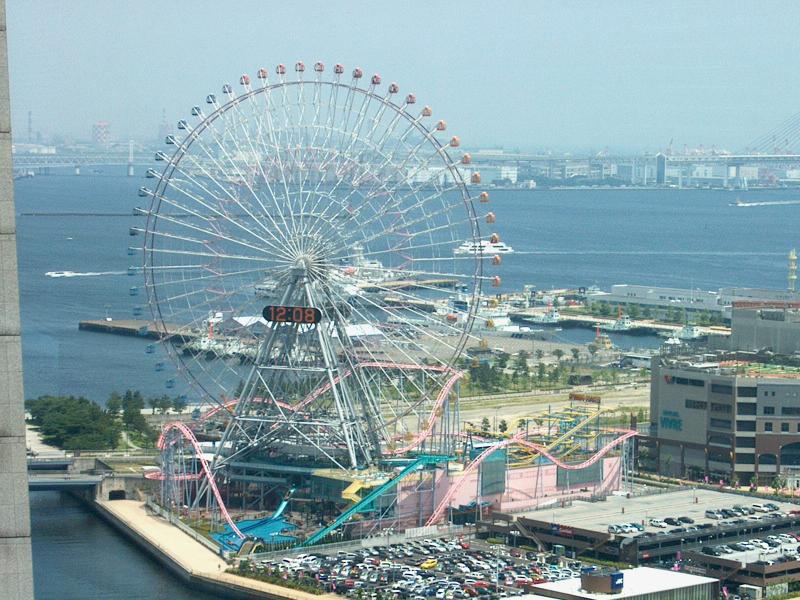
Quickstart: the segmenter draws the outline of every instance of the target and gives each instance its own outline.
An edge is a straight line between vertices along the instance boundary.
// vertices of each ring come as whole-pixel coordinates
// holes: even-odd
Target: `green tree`
[[[649,306],[645,306],[642,310],[642,317],[646,319],[651,319],[653,315],[652,312],[651,308]]]
[[[629,304],[627,308],[627,313],[631,319],[637,319],[640,315],[640,309],[638,304]]]
[[[122,399],[118,392],[112,392],[106,402],[106,412],[111,415],[115,416],[119,414],[122,408]]]
[[[546,373],[546,368],[544,363],[540,362],[537,366],[537,379],[540,383],[544,380]]]
[[[556,358],[559,364],[564,355],[564,351],[562,349],[558,348],[553,351],[553,354]]]
[[[508,429],[508,425],[505,419],[501,419],[498,424],[498,429],[501,433],[505,433]]]
[[[540,349],[537,349],[535,352],[535,356],[537,360],[537,361],[541,361],[543,359],[544,355],[544,351]]]
[[[598,345],[594,343],[589,343],[591,344],[588,344],[587,348],[593,360],[598,350],[599,352],[599,348]]]
[[[782,473],[777,473],[772,482],[771,486],[777,495],[786,485],[786,479]]]
[[[575,362],[579,362],[580,350],[574,347],[570,349],[574,363]]]
[[[120,433],[120,426],[113,415],[105,411],[98,405],[85,398],[49,396],[42,396],[25,404],[31,414],[33,424],[39,427],[40,434],[45,442],[67,450],[104,450],[116,447]]]
[[[175,396],[171,402],[171,406],[174,411],[179,414],[185,410],[188,405],[186,398],[182,396]]]
[[[500,370],[504,370],[507,367],[510,356],[507,352],[499,352],[496,356],[495,360],[495,364]]]
[[[527,420],[523,418],[520,418],[518,421],[517,425],[518,429],[523,429],[525,428],[527,424]]]
[[[600,307],[599,312],[601,316],[608,316],[610,315],[612,311],[611,307],[608,303],[604,302],[599,305],[601,306]]]
[[[489,432],[490,428],[490,422],[488,418],[489,417],[483,417],[482,421],[481,422],[481,431],[484,432]]]

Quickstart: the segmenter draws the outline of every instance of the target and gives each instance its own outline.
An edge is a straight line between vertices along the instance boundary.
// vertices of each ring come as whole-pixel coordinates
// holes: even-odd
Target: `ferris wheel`
[[[310,69],[298,61],[292,69],[279,64],[273,73],[261,68],[252,79],[247,73],[194,107],[155,157],[164,167],[146,171],[151,182],[138,191],[150,200],[143,234],[143,270],[149,306],[168,353],[211,413],[228,417],[222,439],[234,449],[214,462],[215,467],[243,453],[263,450],[311,458],[321,464],[348,469],[374,463],[381,454],[396,453],[428,443],[430,436],[456,427],[439,423],[458,375],[454,363],[470,339],[483,281],[499,285],[498,276],[484,273],[484,263],[501,264],[489,249],[500,240],[496,233],[481,237],[480,223],[495,223],[494,214],[485,210],[490,196],[479,189],[480,176],[443,120],[434,119],[431,107],[418,105],[415,95],[355,68],[348,75],[340,63],[329,69],[319,61]]]

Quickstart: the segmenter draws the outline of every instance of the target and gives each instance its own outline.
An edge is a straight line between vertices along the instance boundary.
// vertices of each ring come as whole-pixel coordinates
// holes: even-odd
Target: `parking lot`
[[[323,590],[344,595],[378,593],[389,593],[398,598],[408,598],[413,600],[491,597],[495,598],[522,595],[530,585],[579,577],[582,569],[595,569],[576,561],[546,553],[540,553],[499,545],[490,545],[483,542],[456,538],[413,540],[400,544],[348,552],[341,551],[334,555],[303,553],[274,560],[255,561],[250,567],[255,573],[280,574],[283,578],[317,582]]]
[[[734,506],[751,507],[760,500],[744,495],[701,489],[673,491],[666,493],[628,498],[624,496],[610,496],[600,505],[587,502],[576,502],[570,507],[524,513],[519,513],[514,516],[550,520],[555,523],[568,524],[573,527],[612,533],[623,536],[666,533],[673,531],[677,533],[689,530],[709,528],[732,523],[737,519],[748,519],[752,521],[773,519],[775,515],[787,514],[798,509],[797,505],[786,502],[775,502],[776,510],[718,518],[707,517],[707,511],[732,510]],[[611,531],[609,527],[630,524],[627,530]],[[652,525],[653,520],[663,521],[662,525]]]

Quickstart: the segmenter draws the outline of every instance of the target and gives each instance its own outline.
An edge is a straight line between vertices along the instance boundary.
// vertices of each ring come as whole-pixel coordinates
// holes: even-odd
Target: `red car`
[[[463,549],[469,549],[470,547],[470,546],[469,542],[463,540],[459,542],[460,547]]]

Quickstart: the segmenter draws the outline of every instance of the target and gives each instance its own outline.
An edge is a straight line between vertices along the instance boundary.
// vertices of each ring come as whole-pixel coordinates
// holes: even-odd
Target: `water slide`
[[[295,491],[295,488],[292,488],[280,503],[273,515],[264,518],[247,525],[239,528],[242,533],[247,533],[278,519],[281,517],[291,497]]]
[[[407,476],[421,468],[429,465],[442,463],[448,461],[449,457],[442,455],[421,455],[405,467],[393,478],[376,488],[368,494],[359,502],[344,512],[330,524],[317,532],[300,544],[300,546],[307,546],[315,544],[339,527],[357,513],[365,509],[378,498],[394,487]]]

